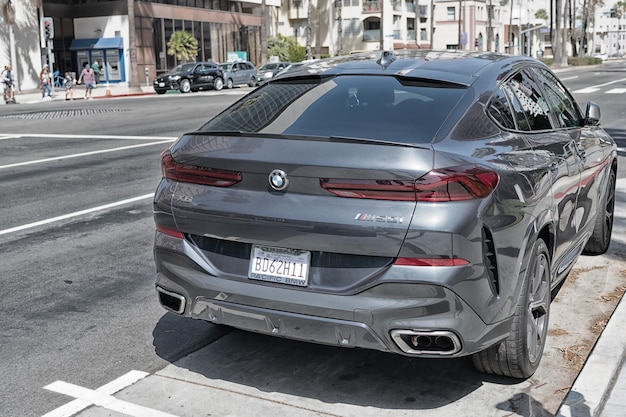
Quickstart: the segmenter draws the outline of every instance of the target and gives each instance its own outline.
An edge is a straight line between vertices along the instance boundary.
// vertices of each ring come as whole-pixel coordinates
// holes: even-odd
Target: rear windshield
[[[370,139],[401,143],[420,144],[429,143],[466,90],[463,86],[411,79],[401,79],[391,76],[344,75],[325,79],[295,79],[266,84],[239,101],[202,127],[201,131],[257,133],[294,136],[344,137]]]

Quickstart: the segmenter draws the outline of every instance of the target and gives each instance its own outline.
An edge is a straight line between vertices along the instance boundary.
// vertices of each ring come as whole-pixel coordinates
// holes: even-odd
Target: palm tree
[[[198,54],[198,41],[193,35],[185,31],[176,31],[171,36],[167,44],[168,49],[167,52],[169,56],[175,56],[177,60],[184,62],[195,58]]]
[[[139,83],[140,78],[138,74],[137,62],[136,39],[135,21],[134,4],[134,0],[127,0],[128,17],[129,25],[129,54],[130,60],[129,81],[129,87],[130,91],[137,92],[141,92],[140,81]]]
[[[3,18],[7,25],[9,29],[9,38],[10,58],[12,69],[12,76],[14,80],[15,85],[19,86],[17,77],[18,71],[15,65],[16,61],[16,49],[14,33],[14,26],[16,22],[16,15],[15,10],[12,4],[11,0],[6,0],[2,7]]]
[[[261,5],[261,26],[260,30],[261,44],[261,65],[264,65],[267,61],[268,52],[267,35],[267,17],[266,0],[262,0]]]
[[[549,18],[549,16],[546,10],[542,8],[542,9],[537,10],[535,13],[535,18],[545,20],[547,21]]]

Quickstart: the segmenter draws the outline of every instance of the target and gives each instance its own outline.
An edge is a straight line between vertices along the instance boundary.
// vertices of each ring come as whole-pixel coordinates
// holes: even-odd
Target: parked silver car
[[[181,136],[161,157],[163,176],[154,197],[156,287],[161,305],[177,314],[275,336],[345,347],[362,347],[417,357],[448,358],[471,355],[478,371],[520,378],[530,377],[539,365],[547,337],[551,294],[568,274],[581,253],[602,254],[608,249],[612,232],[617,164],[615,141],[600,127],[600,108],[591,102],[582,113],[572,96],[550,69],[536,59],[486,53],[418,51],[353,55],[311,63],[279,76],[248,94],[198,130]]]
[[[246,85],[252,87],[256,86],[257,69],[250,61],[239,61],[237,62],[220,63],[219,66],[224,72],[224,86],[228,89],[235,87],[233,86]]]
[[[273,62],[262,65],[257,71],[257,83],[262,84],[268,81],[285,70],[290,64],[289,62]]]

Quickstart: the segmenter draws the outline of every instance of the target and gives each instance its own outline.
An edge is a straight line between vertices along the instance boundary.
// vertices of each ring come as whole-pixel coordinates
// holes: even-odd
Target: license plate
[[[310,252],[290,249],[260,246],[252,246],[248,277],[251,279],[300,286],[308,286],[308,275],[310,264]]]
[[[159,82],[159,87],[165,87],[165,83],[163,82]]]

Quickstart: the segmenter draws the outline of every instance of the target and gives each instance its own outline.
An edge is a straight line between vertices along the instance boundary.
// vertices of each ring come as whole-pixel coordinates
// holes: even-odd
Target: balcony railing
[[[371,1],[365,0],[362,4],[362,9],[363,13],[380,13],[381,11],[381,6],[382,2],[381,1],[369,0]]]
[[[364,30],[363,33],[363,41],[367,42],[370,41],[380,41],[380,29],[374,29],[370,30]]]

